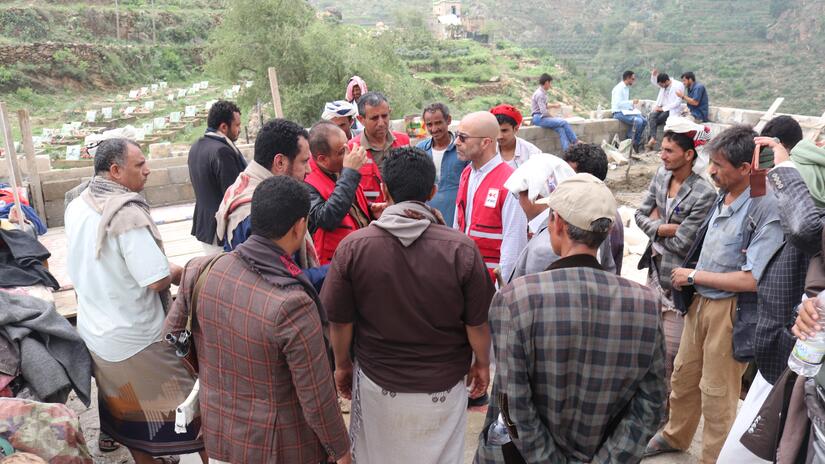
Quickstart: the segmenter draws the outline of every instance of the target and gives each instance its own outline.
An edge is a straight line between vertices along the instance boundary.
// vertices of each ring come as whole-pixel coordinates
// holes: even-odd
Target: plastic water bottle
[[[490,445],[501,446],[511,442],[508,430],[500,413],[496,421],[492,423],[488,429],[487,440],[487,444]]]
[[[825,352],[825,330],[820,330],[815,336],[809,337],[805,340],[798,339],[793,349],[788,361],[788,366],[799,375],[807,377],[814,377],[820,370]],[[819,324],[825,324],[825,291],[819,293],[814,303],[817,308],[819,315]]]

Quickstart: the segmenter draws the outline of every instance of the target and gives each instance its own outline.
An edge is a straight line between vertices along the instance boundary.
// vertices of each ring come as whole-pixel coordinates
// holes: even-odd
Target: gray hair
[[[362,116],[366,116],[366,106],[376,107],[384,102],[388,102],[387,98],[380,92],[371,91],[364,94],[359,98],[358,103],[358,113]]]
[[[592,249],[597,248],[604,242],[608,235],[613,221],[608,218],[601,218],[591,223],[592,231],[585,230],[575,226],[565,221],[567,225],[568,236],[573,241],[583,244]]]
[[[745,125],[736,125],[727,129],[712,140],[708,145],[707,149],[709,153],[716,153],[720,154],[735,167],[739,167],[744,163],[751,163],[753,159],[753,155],[755,148],[754,138],[758,136],[751,126]]]
[[[112,165],[124,166],[125,163],[129,145],[139,146],[134,142],[125,138],[115,138],[102,141],[97,148],[94,159],[94,167],[96,175],[107,173],[110,169]]]

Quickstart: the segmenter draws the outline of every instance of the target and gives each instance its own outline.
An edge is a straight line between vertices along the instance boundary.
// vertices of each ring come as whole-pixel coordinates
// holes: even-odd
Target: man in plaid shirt
[[[611,192],[601,181],[589,174],[578,174],[560,183],[558,187],[545,201],[550,207],[549,225],[551,246],[560,258],[544,272],[516,279],[495,296],[489,313],[497,365],[493,394],[476,456],[477,463],[638,462],[662,415],[665,396],[664,373],[664,345],[658,296],[653,290],[603,270],[595,257],[600,244],[607,237],[615,216],[616,202]]]

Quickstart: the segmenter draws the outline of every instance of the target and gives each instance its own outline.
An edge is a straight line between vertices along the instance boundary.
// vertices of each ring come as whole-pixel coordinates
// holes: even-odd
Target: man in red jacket
[[[367,150],[367,160],[360,170],[362,177],[360,183],[369,203],[385,203],[380,187],[382,180],[379,168],[384,158],[392,148],[410,145],[410,139],[406,134],[390,130],[390,119],[391,109],[385,96],[378,92],[367,92],[358,99],[358,120],[364,125],[364,131],[358,136],[352,138],[348,144],[350,149],[356,146],[364,146]]]
[[[361,179],[360,169],[366,161],[366,150],[361,146],[348,151],[346,134],[338,127],[329,121],[322,121],[313,126],[310,132],[309,145],[312,155],[311,172],[304,180],[309,185],[311,203],[308,226],[313,238],[320,263],[325,264],[330,262],[337,246],[343,238],[356,230],[367,226],[372,218],[366,197],[359,183]]]

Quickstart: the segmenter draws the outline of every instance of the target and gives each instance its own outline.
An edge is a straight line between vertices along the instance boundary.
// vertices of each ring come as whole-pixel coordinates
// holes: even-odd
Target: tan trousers
[[[665,378],[667,390],[669,395],[671,391],[671,376],[673,372],[675,359],[679,349],[682,333],[684,329],[684,317],[676,311],[668,309],[662,311],[663,326],[664,330],[666,346],[665,367]]]
[[[702,463],[715,463],[736,416],[742,376],[748,364],[734,360],[732,349],[732,331],[736,308],[736,297],[717,300],[710,300],[696,294],[685,318],[681,342],[674,364],[674,371],[671,379],[670,412],[669,419],[663,431],[663,436],[671,446],[685,450],[690,446],[701,416],[705,418],[702,441]]]

